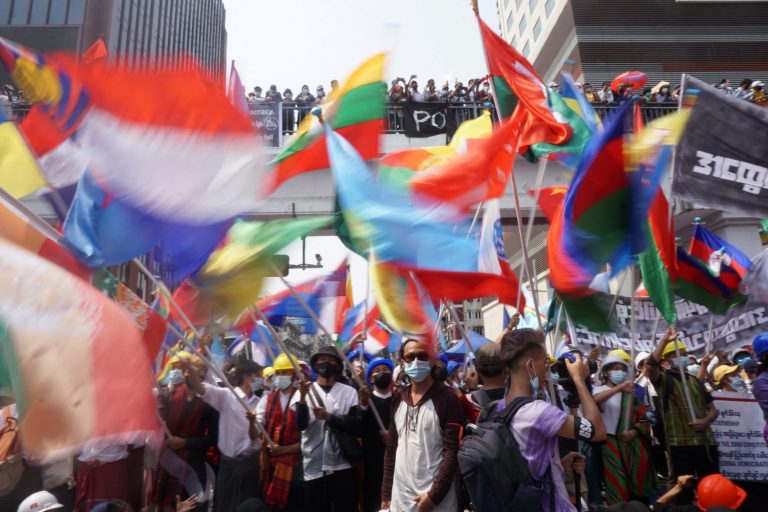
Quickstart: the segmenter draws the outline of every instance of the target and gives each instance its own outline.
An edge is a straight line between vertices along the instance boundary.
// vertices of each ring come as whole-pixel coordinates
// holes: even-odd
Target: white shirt
[[[232,458],[245,455],[250,455],[259,451],[261,442],[257,439],[251,440],[248,433],[249,429],[249,423],[246,417],[244,408],[232,392],[227,388],[216,387],[203,382],[205,392],[200,398],[219,412],[219,424],[218,447],[222,454]],[[235,392],[245,403],[251,411],[257,408],[259,401],[259,397],[253,394],[249,399],[240,388],[235,388]]]
[[[599,405],[606,429],[606,432],[610,435],[617,435],[617,429],[621,414],[623,414],[621,405],[623,392],[618,392]],[[612,389],[612,387],[605,385],[597,386],[593,391],[593,396]]]

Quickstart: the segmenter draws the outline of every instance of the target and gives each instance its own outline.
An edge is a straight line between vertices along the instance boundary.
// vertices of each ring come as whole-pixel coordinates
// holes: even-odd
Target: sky
[[[478,29],[468,0],[224,0],[226,15],[228,66],[232,59],[248,92],[257,84],[265,90],[271,84],[277,85],[279,92],[290,87],[295,95],[303,84],[309,85],[312,92],[320,83],[328,90],[331,79],[342,81],[357,65],[378,52],[387,51],[390,58],[386,75],[389,80],[398,76],[408,79],[411,74],[416,74],[421,84],[431,77],[438,83],[457,78],[465,83],[471,78],[486,75],[486,68]],[[480,16],[492,27],[498,29],[499,21],[496,0],[479,0]]]
[[[309,85],[312,92],[321,83],[328,90],[331,79],[342,81],[357,65],[378,52],[386,51],[389,56],[387,80],[400,76],[406,79],[415,73],[422,85],[431,77],[439,84],[456,79],[464,81],[487,74],[478,28],[468,0],[272,0],[225,0],[228,62],[233,61],[248,92],[257,84],[264,89],[274,83],[281,93],[287,86],[296,94],[303,83]],[[323,269],[290,270],[288,281],[297,283],[331,272],[348,256],[353,277],[354,301],[359,302],[366,294],[366,260],[349,253],[336,237],[325,236],[307,238],[306,258],[308,263],[315,263],[315,253],[322,254]],[[496,0],[479,0],[480,17],[493,28],[499,28]],[[289,255],[292,264],[301,263],[301,242],[297,241],[280,253]],[[266,280],[263,294],[274,293],[284,288],[277,278]]]

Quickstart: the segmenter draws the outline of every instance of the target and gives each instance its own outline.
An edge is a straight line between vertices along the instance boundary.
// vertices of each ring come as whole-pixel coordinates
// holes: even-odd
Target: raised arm
[[[588,361],[578,354],[574,354],[576,361],[572,363],[566,358],[566,366],[573,380],[581,403],[583,418],[571,415],[556,434],[560,437],[571,439],[580,439],[594,442],[605,441],[607,434],[601,413],[586,384],[586,380],[589,376],[589,370]],[[584,423],[583,419],[587,420],[588,424]]]

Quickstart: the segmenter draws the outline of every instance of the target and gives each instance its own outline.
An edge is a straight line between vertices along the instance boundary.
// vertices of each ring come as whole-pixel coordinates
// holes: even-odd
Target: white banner
[[[711,426],[718,442],[721,473],[732,480],[743,481],[768,481],[768,445],[762,436],[765,423],[762,411],[754,398],[749,394],[726,392],[714,392],[715,405],[720,413],[717,419]]]

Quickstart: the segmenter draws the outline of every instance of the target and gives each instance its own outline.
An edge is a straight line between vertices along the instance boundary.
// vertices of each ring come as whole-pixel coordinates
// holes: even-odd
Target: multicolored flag
[[[363,331],[364,327],[370,325],[380,317],[381,313],[373,295],[365,299],[346,312],[343,321],[342,328],[339,334],[340,340],[345,342],[351,339],[358,333]]]
[[[323,115],[325,122],[351,142],[364,159],[368,160],[379,157],[379,135],[384,129],[384,101],[386,87],[383,82],[385,55],[379,54],[367,60],[347,78],[334,101],[323,105]],[[270,192],[274,190],[287,180],[303,173],[330,168],[323,127],[314,115],[307,115],[292,138],[286,142],[282,150],[272,161]]]
[[[750,258],[736,247],[730,243],[704,228],[700,223],[695,225],[688,252],[690,255],[699,259],[705,263],[716,277],[735,293],[739,293],[741,281],[751,269],[752,265]]]
[[[0,385],[11,387],[20,413],[20,434],[26,455],[43,463],[77,453],[86,441],[109,441],[115,443],[143,443],[150,437],[159,436],[159,426],[154,413],[156,404],[152,394],[151,363],[135,322],[118,305],[86,283],[57,266],[0,238],[0,286],[3,291],[0,303]]]
[[[675,294],[680,297],[705,306],[715,314],[722,315],[732,306],[746,301],[747,297],[731,289],[720,279],[713,274],[707,263],[689,254],[683,248],[677,247],[677,264],[674,288]]]
[[[31,194],[46,185],[46,181],[34,157],[15,124],[5,117],[4,109],[0,109],[0,188],[4,189],[15,198],[20,198]]]
[[[636,296],[648,296],[656,306],[665,320],[672,325],[677,319],[675,304],[675,285],[677,265],[674,222],[669,209],[669,205],[663,191],[659,190],[648,214],[648,221],[647,225],[649,245],[648,250],[639,255],[638,261],[642,276],[643,284],[642,294],[636,293]]]
[[[589,130],[579,116],[566,105],[556,92],[548,90],[536,71],[528,61],[481,20],[478,14],[477,19],[479,25],[500,118],[507,118],[519,128],[518,152],[532,160],[556,151],[580,153],[590,135]]]
[[[550,223],[553,223],[555,217],[559,209],[563,202],[568,190],[568,186],[553,186],[539,189],[537,204],[540,209]],[[534,198],[536,197],[536,189],[529,190],[529,195]]]

